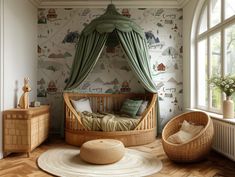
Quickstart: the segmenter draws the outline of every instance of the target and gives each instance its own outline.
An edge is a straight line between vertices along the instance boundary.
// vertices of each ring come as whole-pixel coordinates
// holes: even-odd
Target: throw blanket
[[[119,115],[116,115],[108,113],[92,113],[85,111],[81,113],[79,113],[81,117],[81,120],[83,124],[88,130],[97,131],[103,131],[107,132],[118,131],[124,131],[133,130],[137,125],[140,119],[138,118],[133,118],[123,117]]]

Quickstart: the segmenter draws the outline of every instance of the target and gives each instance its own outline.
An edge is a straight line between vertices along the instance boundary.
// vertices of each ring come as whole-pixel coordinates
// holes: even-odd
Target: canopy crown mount
[[[106,10],[105,14],[102,15],[121,15],[121,14],[117,12],[115,5],[111,3],[111,4],[108,5]]]
[[[127,32],[134,31],[138,33],[142,38],[144,38],[144,34],[142,29],[134,22],[129,18],[125,16],[124,16],[118,12],[114,4],[109,4],[106,9],[105,13],[103,14],[97,18],[91,21],[91,23],[86,26],[82,32],[84,35],[88,35],[94,32],[95,31],[99,32],[100,34],[105,33],[110,33],[114,31],[114,30],[118,30],[123,32]]]

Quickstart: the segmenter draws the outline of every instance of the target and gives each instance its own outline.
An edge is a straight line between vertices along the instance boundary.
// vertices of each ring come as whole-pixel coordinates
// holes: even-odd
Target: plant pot
[[[230,118],[234,118],[234,103],[233,101],[230,97],[226,97],[226,100],[223,101],[223,118],[228,119]]]

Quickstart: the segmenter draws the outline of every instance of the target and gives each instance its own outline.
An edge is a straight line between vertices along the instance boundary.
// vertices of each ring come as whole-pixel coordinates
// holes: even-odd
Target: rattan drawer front
[[[47,139],[49,132],[49,123],[50,119],[49,106],[42,106],[33,108],[25,109],[13,109],[4,111],[3,116],[4,114],[4,121],[3,125],[4,133],[4,152],[27,152],[29,156],[29,153],[31,151],[39,145],[46,139]]]

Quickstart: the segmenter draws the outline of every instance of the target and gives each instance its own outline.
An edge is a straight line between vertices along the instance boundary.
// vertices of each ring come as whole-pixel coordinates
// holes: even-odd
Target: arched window
[[[235,0],[206,0],[201,11],[200,16],[197,27],[196,40],[196,75],[195,73],[196,81],[196,104],[197,108],[220,113],[222,109],[221,110],[222,101],[224,96],[219,89],[211,88],[208,80],[214,75],[225,75],[229,74],[234,75],[235,73]],[[235,95],[233,95],[233,98],[235,102]]]

